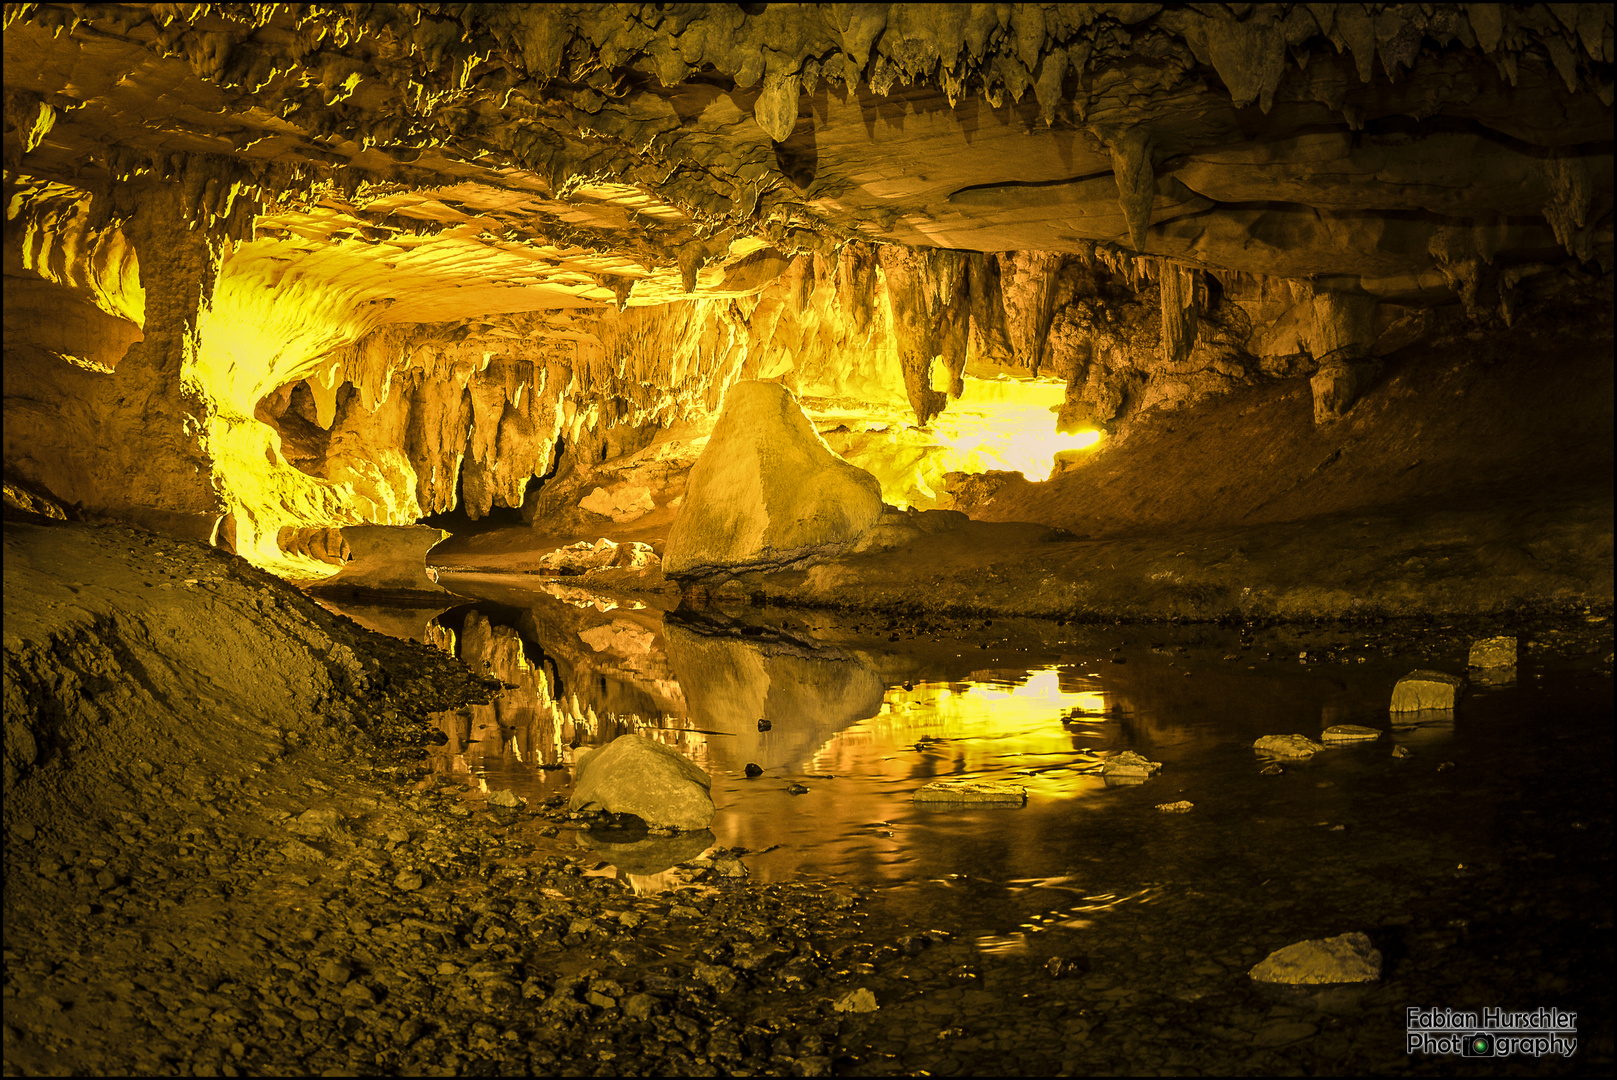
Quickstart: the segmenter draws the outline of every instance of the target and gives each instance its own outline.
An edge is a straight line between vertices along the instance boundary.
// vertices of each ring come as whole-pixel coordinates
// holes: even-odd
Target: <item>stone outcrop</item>
[[[1349,933],[1337,937],[1299,942],[1273,952],[1249,972],[1254,981],[1291,985],[1320,985],[1371,982],[1380,979],[1382,956],[1364,933]]]
[[[1465,685],[1465,679],[1443,672],[1423,669],[1411,672],[1398,680],[1393,691],[1389,710],[1394,714],[1437,710],[1450,711],[1455,707],[1459,694]]]
[[[573,810],[595,810],[637,816],[649,826],[685,830],[706,829],[716,811],[709,791],[711,778],[677,750],[648,738],[630,733],[582,756],[576,764],[573,792],[569,804]]]
[[[837,458],[818,436],[789,390],[778,384],[745,381],[732,388],[709,443],[691,473],[684,502],[667,541],[663,570],[672,578],[697,578],[751,570],[803,565],[846,551],[876,524],[882,510],[881,488],[873,477]]]
[[[322,587],[337,590],[368,592],[447,594],[427,568],[427,553],[450,534],[445,531],[425,526],[372,526],[346,526],[340,534],[348,555],[337,574],[321,582]]]

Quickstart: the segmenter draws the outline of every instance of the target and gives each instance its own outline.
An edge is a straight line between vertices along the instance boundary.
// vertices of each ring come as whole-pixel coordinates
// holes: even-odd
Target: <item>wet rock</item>
[[[523,802],[521,798],[508,789],[502,789],[489,794],[487,801],[490,806],[509,810],[520,808]]]
[[[1162,769],[1161,763],[1153,762],[1134,751],[1125,750],[1110,754],[1106,759],[1101,770],[1102,775],[1110,782],[1142,782]]]
[[[666,837],[651,837],[636,839],[615,837],[613,830],[579,831],[576,841],[582,846],[590,849],[624,873],[642,875],[657,874],[693,859],[713,845],[715,837],[708,829],[700,829]]]
[[[789,794],[796,795],[806,794],[810,789],[805,785],[798,783],[792,783],[786,790]]]
[[[1406,758],[1412,756],[1412,752],[1407,746],[1398,745],[1393,748],[1391,756],[1395,758]]]
[[[1266,765],[1260,770],[1260,774],[1266,776],[1278,776],[1283,775],[1285,771],[1283,767],[1277,763],[1271,763]]]
[[[1194,804],[1189,801],[1183,800],[1169,803],[1159,804],[1155,807],[1156,810],[1167,813],[1184,813],[1188,812],[1194,808]]]
[[[672,747],[634,734],[622,736],[606,746],[584,755],[577,764],[574,791],[568,807],[573,810],[599,809],[614,814],[632,814],[651,826],[704,830],[716,811],[710,794],[711,778]]]
[[[1514,635],[1477,639],[1470,648],[1468,662],[1469,668],[1486,670],[1512,668],[1517,664],[1518,642]]]
[[[875,477],[837,457],[824,443],[790,391],[775,383],[741,382],[730,388],[709,442],[690,474],[683,505],[667,539],[664,570],[673,579],[729,574],[740,570],[781,568],[815,561],[847,551],[877,523],[883,508],[880,485]]]
[[[1300,734],[1274,735],[1261,737],[1253,744],[1255,750],[1283,758],[1307,758],[1324,749],[1323,745]]]
[[[837,1012],[865,1013],[874,1012],[879,1008],[877,1001],[873,992],[867,988],[857,988],[847,992],[832,1001],[832,1009]]]
[[[341,815],[335,809],[310,809],[297,816],[288,826],[289,830],[300,835],[311,836],[330,835],[341,828]]]
[[[1465,683],[1463,678],[1432,670],[1415,670],[1401,678],[1394,687],[1390,707],[1392,713],[1406,713],[1433,710],[1452,710]]]
[[[637,993],[625,998],[622,1003],[622,1011],[625,1018],[632,1021],[647,1021],[656,1013],[658,1006],[657,999],[645,993]]]
[[[921,803],[1023,805],[1026,801],[1026,788],[1022,785],[1001,781],[977,780],[943,780],[928,784],[916,791],[913,796],[913,801]]]
[[[1305,941],[1289,945],[1272,953],[1249,972],[1255,981],[1281,984],[1308,985],[1367,982],[1380,979],[1382,957],[1365,934],[1349,933],[1332,938]]]
[[[1340,744],[1373,741],[1380,738],[1383,733],[1376,729],[1358,725],[1333,725],[1322,732],[1321,741],[1326,744]]]
[[[755,778],[763,774],[764,770],[755,763],[748,763],[745,767],[745,775],[749,778]]]

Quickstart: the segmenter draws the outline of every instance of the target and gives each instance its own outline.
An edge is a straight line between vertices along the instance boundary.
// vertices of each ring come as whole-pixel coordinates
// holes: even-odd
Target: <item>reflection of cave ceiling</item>
[[[904,405],[923,427],[961,392],[965,367],[1063,378],[1062,425],[1112,428],[1143,410],[1365,357],[1420,337],[1426,307],[1458,302],[1471,317],[1508,319],[1521,294],[1612,270],[1612,8],[1602,5],[1113,4],[571,5],[10,4],[5,7],[6,468],[71,502],[171,528],[199,520],[266,564],[328,527],[521,505],[531,479],[553,471],[558,440],[632,450],[611,428],[649,429],[705,414],[737,378],[782,378],[801,394]],[[1343,409],[1367,369],[1338,369]]]

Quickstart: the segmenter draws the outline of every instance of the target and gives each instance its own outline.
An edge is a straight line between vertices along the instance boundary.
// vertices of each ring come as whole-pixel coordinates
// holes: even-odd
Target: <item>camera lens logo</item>
[[[1487,1058],[1495,1057],[1495,1045],[1493,1036],[1485,1033],[1476,1033],[1466,1037],[1462,1052],[1464,1057]]]

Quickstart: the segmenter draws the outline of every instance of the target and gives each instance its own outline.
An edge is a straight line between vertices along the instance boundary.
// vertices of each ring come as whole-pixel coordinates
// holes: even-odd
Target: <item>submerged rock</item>
[[[1284,758],[1306,758],[1325,749],[1323,745],[1300,734],[1272,735],[1261,737],[1253,744],[1255,750]]]
[[[1133,751],[1124,750],[1110,755],[1102,766],[1102,774],[1110,781],[1143,781],[1162,769],[1161,763],[1153,762]]]
[[[711,780],[708,774],[671,747],[639,735],[629,734],[583,756],[577,764],[574,791],[568,807],[574,811],[593,809],[636,816],[650,826],[693,830],[706,828],[716,811],[710,794]]]
[[[1333,725],[1322,732],[1321,741],[1327,744],[1339,744],[1372,741],[1381,738],[1382,732],[1376,729],[1360,725]]]
[[[1365,934],[1355,932],[1328,939],[1309,940],[1289,945],[1272,953],[1249,972],[1255,981],[1293,985],[1312,985],[1378,981],[1381,970],[1381,955]]]
[[[931,783],[917,790],[913,796],[913,801],[927,803],[1026,804],[1026,786],[1000,781],[976,780],[943,780]]]
[[[684,501],[667,541],[663,567],[668,576],[694,578],[794,566],[840,554],[855,545],[877,522],[884,508],[877,478],[837,457],[822,440],[790,391],[779,383],[741,382],[731,388],[710,441],[690,473]]]
[[[1430,710],[1453,710],[1459,693],[1466,683],[1463,678],[1432,670],[1415,670],[1401,678],[1395,686],[1389,710],[1394,713],[1415,712]]]

